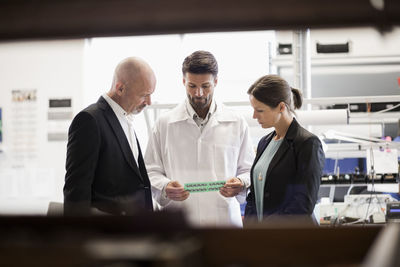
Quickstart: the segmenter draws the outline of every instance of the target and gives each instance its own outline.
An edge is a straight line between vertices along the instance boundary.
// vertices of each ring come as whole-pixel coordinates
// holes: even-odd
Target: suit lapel
[[[141,174],[142,179],[146,185],[147,181],[150,186],[149,178],[148,180],[147,170],[146,170],[144,161],[140,146],[138,140],[137,141],[138,148],[139,152],[138,155],[138,159],[137,161],[139,165],[139,169]]]
[[[288,149],[291,147],[291,143],[292,143],[295,137],[299,125],[294,117],[293,120],[288,129],[283,141],[282,142],[269,165],[267,172],[266,177],[268,177],[272,170],[277,164],[282,157],[286,154]],[[271,140],[274,135],[275,134],[271,134]]]
[[[272,136],[273,138],[274,133],[270,133],[272,134],[267,135],[264,139],[260,141],[260,144],[258,148],[257,149],[257,153],[253,164],[250,171],[251,180],[253,180],[253,171],[259,159],[263,153],[267,146],[271,140]],[[253,186],[253,183],[251,183],[251,186]]]
[[[272,159],[272,160],[269,165],[267,172],[266,177],[268,177],[271,171],[276,165],[284,154],[286,153],[290,146],[286,140],[283,140],[277,151]]]
[[[113,111],[104,98],[101,97],[98,102],[103,106],[105,116],[113,131],[117,139],[124,156],[130,167],[137,173],[141,180],[143,180],[138,166],[137,165],[130,147],[129,143],[123,130],[118,119]]]
[[[256,164],[263,153],[267,146],[270,142],[273,136],[274,136],[274,132],[272,133],[266,137],[259,151],[261,151],[256,155],[255,162]]]

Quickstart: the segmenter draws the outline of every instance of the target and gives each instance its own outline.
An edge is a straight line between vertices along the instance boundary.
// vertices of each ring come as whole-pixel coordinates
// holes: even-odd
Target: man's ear
[[[122,83],[121,82],[117,82],[116,85],[116,91],[117,95],[121,96],[124,90],[124,87]]]
[[[214,77],[214,86],[216,86],[218,82],[218,77]]]
[[[184,87],[186,83],[186,80],[184,76],[182,80],[183,82]]]

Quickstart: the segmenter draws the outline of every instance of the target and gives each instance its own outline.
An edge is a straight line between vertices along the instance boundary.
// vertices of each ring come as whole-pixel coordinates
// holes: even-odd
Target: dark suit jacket
[[[97,103],[93,104],[82,111],[75,117],[69,129],[66,165],[66,172],[64,190],[64,215],[84,215],[89,214],[90,208],[94,207],[102,211],[113,214],[122,214],[131,215],[138,209],[152,210],[151,186],[138,142],[139,152],[138,167],[125,134],[114,112],[104,98],[100,97]]]
[[[274,156],[270,164],[266,174],[266,180],[264,190],[264,205],[263,210],[264,218],[272,214],[281,215],[311,215],[318,197],[318,192],[324,164],[325,158],[320,140],[315,136],[299,125],[294,118],[278,150]],[[247,203],[245,211],[245,217],[257,216],[253,180],[253,170],[255,165],[271,140],[275,134],[275,131],[261,139],[258,145],[256,157],[251,170],[251,183],[250,192],[247,198]]]

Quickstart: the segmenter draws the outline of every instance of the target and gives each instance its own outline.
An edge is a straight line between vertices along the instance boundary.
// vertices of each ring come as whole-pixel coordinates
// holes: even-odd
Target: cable
[[[372,186],[370,195],[366,212],[364,220],[364,222],[363,226],[365,226],[366,220],[367,220],[368,212],[372,199],[373,192],[375,191],[374,183],[375,177],[374,165],[373,150],[371,145],[370,150],[370,163],[371,169],[370,174],[372,182]]]
[[[371,113],[372,114],[377,114],[386,112],[396,108],[400,106],[400,103],[392,107],[382,110]]]
[[[339,219],[348,209],[351,205],[352,204],[347,204],[345,208],[340,212],[337,215],[334,221],[333,220],[333,224],[331,223],[333,226],[336,226],[337,222],[339,226],[340,222],[340,219]]]
[[[334,170],[333,168],[334,176],[335,174],[337,179],[339,178],[340,170],[338,166],[338,160],[339,156],[338,155],[338,151],[336,157],[334,164]],[[341,140],[338,140],[338,144],[342,143],[341,142]]]
[[[356,224],[363,221],[365,222],[365,220],[364,220],[361,218],[357,220],[352,222],[344,223],[341,225],[349,225]]]

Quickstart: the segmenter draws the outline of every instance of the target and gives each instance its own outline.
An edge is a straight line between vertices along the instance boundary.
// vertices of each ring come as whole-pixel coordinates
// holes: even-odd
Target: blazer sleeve
[[[288,202],[280,213],[287,214],[306,214],[311,215],[312,213],[318,197],[318,192],[320,185],[320,180],[322,175],[325,159],[325,157],[320,140],[316,136],[312,136],[302,143],[296,156],[296,177],[294,178],[294,182],[289,185],[291,187],[288,191],[290,195]]]
[[[74,119],[69,129],[67,150],[65,183],[63,191],[64,195],[64,215],[78,215],[89,214],[91,202],[91,191],[99,154],[101,141],[100,134],[95,118],[87,112],[80,112]]]

